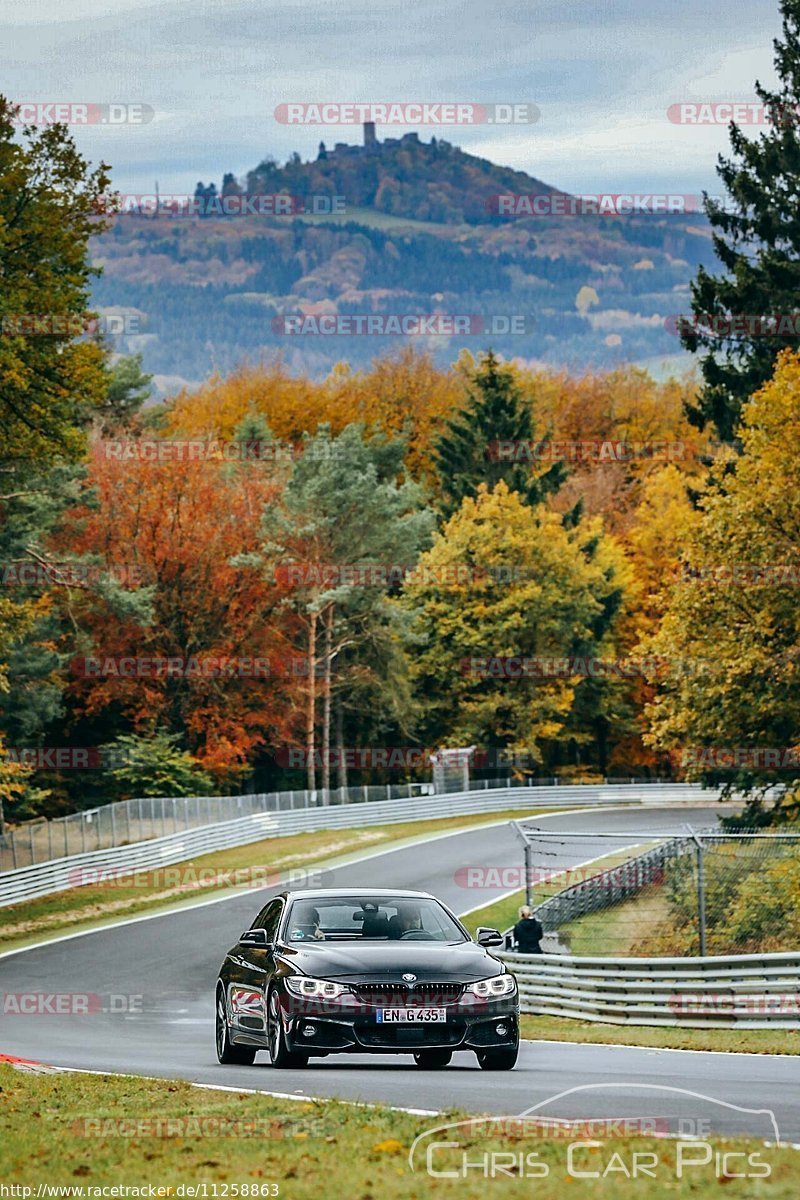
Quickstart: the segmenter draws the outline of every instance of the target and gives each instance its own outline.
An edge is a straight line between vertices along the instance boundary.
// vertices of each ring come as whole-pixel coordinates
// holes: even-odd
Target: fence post
[[[704,856],[704,847],[700,839],[691,826],[687,826],[694,841],[697,849],[697,893],[698,915],[699,945],[699,953],[701,957],[705,957],[707,952],[706,922],[705,883]]]
[[[705,891],[704,848],[698,839],[697,848],[698,870],[697,884],[698,900],[700,956],[705,957],[707,952],[706,937],[706,914]]]
[[[532,860],[531,862],[532,848],[530,843],[526,842],[524,850],[525,858],[525,884],[526,904],[530,907],[533,901],[532,876]]]

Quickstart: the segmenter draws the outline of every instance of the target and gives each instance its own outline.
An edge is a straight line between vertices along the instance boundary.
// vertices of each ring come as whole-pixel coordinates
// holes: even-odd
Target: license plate
[[[446,1011],[445,1007],[435,1008],[397,1008],[380,1008],[377,1013],[377,1022],[382,1023],[398,1023],[409,1024],[446,1022]]]

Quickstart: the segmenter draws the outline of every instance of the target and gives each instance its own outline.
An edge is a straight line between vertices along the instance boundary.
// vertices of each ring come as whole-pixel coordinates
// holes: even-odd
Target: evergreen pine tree
[[[748,139],[734,122],[729,134],[733,157],[719,159],[717,172],[732,202],[727,206],[705,197],[705,211],[712,225],[714,250],[726,273],[716,277],[700,267],[692,287],[692,318],[682,322],[681,341],[691,352],[702,351],[701,368],[705,385],[696,404],[687,406],[687,416],[699,429],[713,423],[722,441],[734,441],[742,402],[770,378],[779,350],[800,345],[797,317],[800,288],[800,213],[796,204],[800,172],[800,0],[780,0],[783,23],[782,38],[775,41],[775,64],[781,85],[773,92],[757,84],[755,89],[771,121],[757,139]],[[773,336],[764,318],[785,318]]]
[[[539,474],[532,466],[536,459],[524,449],[535,444],[535,431],[532,411],[516,384],[511,369],[500,364],[491,351],[483,357],[475,374],[467,405],[448,422],[434,448],[434,458],[441,489],[437,505],[444,520],[459,508],[465,496],[475,497],[481,484],[486,483],[490,490],[501,480],[527,504],[533,506],[560,487],[566,477],[564,462],[556,462]],[[522,453],[504,458],[502,442],[524,447]]]

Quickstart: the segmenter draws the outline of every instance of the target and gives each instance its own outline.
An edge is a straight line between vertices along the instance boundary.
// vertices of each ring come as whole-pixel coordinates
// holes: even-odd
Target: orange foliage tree
[[[69,691],[77,718],[104,729],[107,737],[126,731],[144,732],[155,727],[179,733],[187,749],[222,783],[233,782],[260,745],[285,741],[296,718],[298,684],[291,668],[289,614],[281,604],[281,588],[253,567],[233,565],[232,559],[255,549],[263,506],[275,500],[279,486],[268,464],[197,461],[182,463],[108,459],[102,442],[91,447],[88,484],[94,489],[94,501],[75,509],[67,538],[71,552],[94,556],[124,585],[134,585],[139,603],[126,615],[96,595],[80,594],[71,613],[83,632],[87,652],[74,662]],[[179,659],[186,667],[154,668],[151,659]]]

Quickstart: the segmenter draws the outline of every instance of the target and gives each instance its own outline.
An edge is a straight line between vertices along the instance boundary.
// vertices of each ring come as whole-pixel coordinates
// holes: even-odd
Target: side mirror
[[[501,946],[505,943],[503,937],[498,930],[488,927],[479,927],[476,936],[476,940],[479,945],[485,947],[496,947]]]
[[[256,946],[265,948],[269,945],[265,929],[251,929],[243,932],[239,940],[240,945]]]

